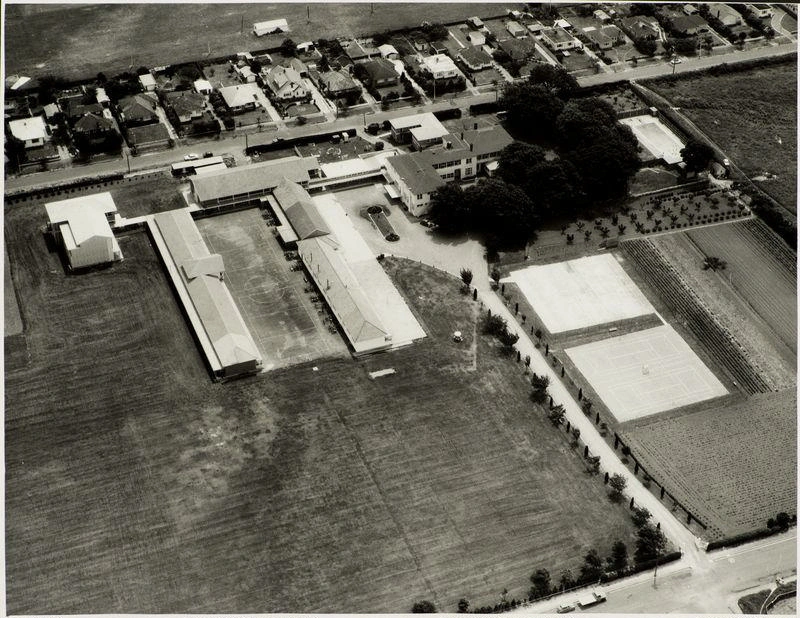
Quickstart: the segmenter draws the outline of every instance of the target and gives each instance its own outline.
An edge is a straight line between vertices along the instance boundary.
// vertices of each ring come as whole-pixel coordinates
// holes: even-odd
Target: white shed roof
[[[150,73],[139,75],[139,80],[143,87],[147,88],[148,87],[156,87],[156,81],[154,77]]]
[[[201,92],[209,90],[213,90],[213,86],[210,81],[203,79],[199,79],[194,82],[194,87],[197,92]]]

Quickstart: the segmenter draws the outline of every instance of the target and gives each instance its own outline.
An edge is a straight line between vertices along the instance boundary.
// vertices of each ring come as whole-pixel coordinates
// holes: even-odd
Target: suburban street
[[[5,182],[5,191],[12,192],[106,174],[160,168],[181,160],[186,153],[212,151],[216,154],[229,153],[241,162],[247,138],[243,135],[223,135],[219,138],[200,142],[152,154],[101,162],[7,178]],[[353,114],[322,124],[312,124],[269,132],[270,136],[287,138],[352,128],[362,129],[365,124],[403,116],[417,112],[438,111],[455,107],[467,108],[471,105],[495,101],[495,92],[455,97],[448,96],[413,108],[402,108],[370,113]],[[680,74],[705,69],[718,64],[728,64],[797,53],[797,42],[772,45],[744,51],[733,51],[728,54],[684,59],[682,63],[674,66],[675,73]],[[603,73],[578,79],[581,86],[591,86],[628,80],[645,79],[667,75],[673,73],[673,65],[664,62],[629,69],[615,73]]]

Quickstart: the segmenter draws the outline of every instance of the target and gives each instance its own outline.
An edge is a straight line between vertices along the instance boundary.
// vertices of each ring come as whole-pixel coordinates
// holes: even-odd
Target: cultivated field
[[[32,362],[6,365],[6,582],[9,613],[403,612],[422,597],[451,612],[462,595],[476,604],[496,602],[503,588],[519,599],[528,588],[530,571],[542,565],[554,573],[578,567],[590,546],[606,554],[613,539],[633,540],[627,508],[609,503],[602,481],[585,474],[583,460],[528,398],[529,387],[518,366],[475,330],[476,304],[458,293],[458,280],[406,262],[389,265],[392,274],[431,336],[419,345],[361,360],[331,359],[284,369],[222,385],[212,384],[157,257],[144,233],[120,238],[124,262],[79,276],[65,276],[57,255],[48,253],[39,231],[43,213],[27,204],[5,213],[10,261],[17,275]],[[393,366],[398,374],[372,381],[366,372]],[[458,346],[449,339],[456,323],[466,339]]]
[[[517,284],[549,332],[559,333],[627,319],[652,313],[653,307],[610,253],[544,265],[537,265],[512,272],[509,278]]]
[[[288,36],[298,41],[345,36],[363,36],[389,29],[419,25],[423,20],[447,22],[476,15],[486,16],[502,13],[503,8],[491,3],[443,3],[409,4],[376,2],[369,11],[364,4],[132,4],[72,6],[64,5],[9,5],[5,12],[6,33],[5,52],[6,72],[40,75],[54,74],[73,79],[92,78],[100,71],[110,74],[142,66],[152,67],[202,59],[210,50],[213,57],[276,47]],[[291,33],[257,37],[252,32],[252,23],[283,17],[288,20]]]
[[[652,417],[624,426],[623,437],[650,474],[666,483],[669,491],[709,526],[707,537],[729,536],[765,526],[767,519],[782,511],[795,513],[797,496],[796,392],[791,390],[755,395],[738,403],[671,418]]]
[[[291,267],[296,261],[287,261],[277,239],[262,217],[257,208],[197,220],[197,225],[210,251],[222,255],[225,266],[225,279],[249,330],[262,355],[264,369],[268,370],[322,357],[348,355],[347,345],[331,323],[325,324],[325,312],[321,302],[311,302],[312,292],[301,271],[292,271]]]
[[[736,72],[719,76],[686,76],[674,81],[664,80],[654,83],[652,87],[667,98],[713,139],[748,176],[757,177],[766,172],[774,173],[778,178],[761,182],[760,186],[793,212],[796,212],[797,172],[797,59],[780,65],[755,68],[747,72]]]
[[[671,327],[667,325],[612,337],[568,349],[565,351],[619,423],[655,414],[727,394],[727,390]]]
[[[653,237],[649,241],[686,285],[693,290],[699,300],[718,323],[737,340],[750,363],[772,389],[794,388],[796,382],[796,277],[794,264],[783,265],[770,250],[768,241],[773,240],[775,250],[781,255],[789,249],[756,219],[721,225],[699,228],[686,232]],[[729,264],[724,271],[702,270],[704,256],[715,256],[726,260]],[[764,235],[755,236],[753,230]]]

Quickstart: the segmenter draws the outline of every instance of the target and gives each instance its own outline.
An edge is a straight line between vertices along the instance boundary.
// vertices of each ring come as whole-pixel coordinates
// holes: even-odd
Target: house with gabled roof
[[[470,71],[479,71],[483,69],[490,68],[493,64],[493,60],[491,56],[479,47],[468,47],[458,52],[457,59]]]
[[[362,63],[364,69],[368,74],[370,83],[373,87],[377,88],[389,86],[398,84],[399,76],[392,62],[384,58],[378,58]]]
[[[256,84],[242,84],[219,88],[219,92],[228,108],[232,114],[243,113],[255,109],[258,104],[258,97],[259,89]]]
[[[115,124],[109,119],[102,115],[92,113],[88,113],[75,122],[72,128],[73,134],[77,135],[81,134],[86,136],[93,140],[103,139],[110,133],[116,133]]]
[[[205,107],[205,97],[201,94],[191,91],[176,91],[165,95],[166,104],[171,108],[181,123],[188,123],[195,119],[203,117]]]
[[[331,98],[338,98],[357,93],[362,90],[352,77],[345,71],[328,71],[318,75],[317,82],[320,88],[325,94]]]
[[[158,104],[156,95],[152,93],[138,93],[120,100],[118,105],[120,113],[120,120],[127,126],[136,126],[155,123],[159,122],[159,117],[156,110]]]
[[[268,88],[273,98],[282,102],[300,100],[307,98],[310,94],[300,74],[293,68],[278,65],[269,70],[264,79],[265,86]]]

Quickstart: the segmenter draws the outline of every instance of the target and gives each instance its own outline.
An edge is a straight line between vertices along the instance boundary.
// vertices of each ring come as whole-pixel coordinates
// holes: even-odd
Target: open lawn
[[[503,11],[494,3],[431,3],[427,4],[377,3],[368,11],[363,4],[227,4],[198,4],[40,5],[10,5],[6,13],[6,72],[33,75],[55,74],[70,78],[93,78],[100,70],[110,75],[133,67],[166,65],[204,59],[210,47],[212,57],[231,55],[241,51],[275,48],[288,36],[298,41],[345,36],[363,36],[405,26],[418,26],[423,20],[447,22],[475,15],[495,15]],[[291,33],[256,37],[252,32],[252,23],[280,17],[288,19]],[[311,17],[307,21],[307,5]]]
[[[11,264],[17,273],[31,350],[30,365],[6,365],[6,540],[7,600],[9,613],[406,612],[415,600],[427,598],[451,612],[462,595],[477,605],[496,602],[503,588],[518,599],[528,590],[530,572],[541,565],[554,573],[579,566],[587,549],[597,547],[603,556],[617,537],[633,545],[627,507],[609,503],[601,478],[586,475],[582,459],[528,398],[529,386],[518,366],[475,330],[477,305],[458,293],[459,280],[408,262],[391,262],[388,269],[430,335],[424,342],[385,355],[317,361],[317,372],[308,364],[224,384],[212,384],[148,237],[141,232],[119,239],[126,259],[112,268],[66,277],[57,257],[45,250],[38,208],[23,205],[5,214]],[[396,375],[370,381],[367,371],[394,367]],[[455,324],[466,334],[461,345],[449,340]]]
[[[707,538],[732,535],[766,526],[766,521],[781,511],[795,513],[797,496],[796,487],[797,454],[796,435],[796,392],[791,389],[783,392],[759,394],[732,405],[728,402],[718,407],[670,418],[653,417],[634,422],[623,427],[622,435],[649,473],[660,482],[666,483],[668,491],[709,526]]]
[[[305,283],[303,272],[290,270],[297,261],[287,261],[278,240],[262,218],[257,208],[197,220],[197,225],[210,251],[221,255],[225,265],[225,278],[232,295],[262,356],[264,369],[268,370],[322,357],[347,355],[347,345],[335,330],[331,333],[326,323],[322,303],[313,304],[309,284]]]
[[[797,169],[797,59],[786,63],[718,76],[705,75],[685,76],[674,81],[664,80],[652,83],[652,87],[667,98],[712,138],[749,177],[757,177],[766,172],[774,173],[778,178],[759,182],[761,187],[791,211],[796,213]]]
[[[105,190],[109,190],[121,216],[129,218],[185,207],[186,203],[180,193],[181,181],[166,175],[162,177],[135,179],[130,180]]]

